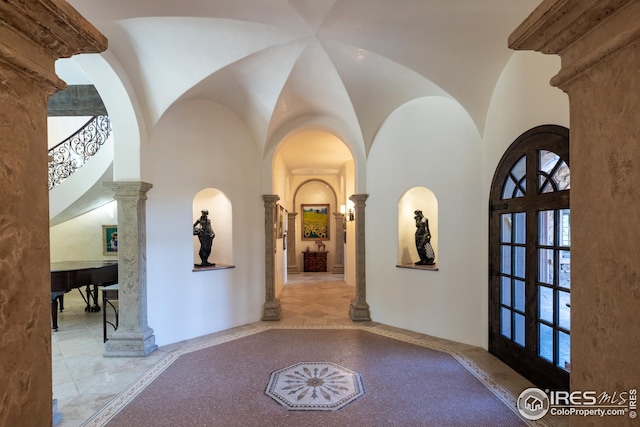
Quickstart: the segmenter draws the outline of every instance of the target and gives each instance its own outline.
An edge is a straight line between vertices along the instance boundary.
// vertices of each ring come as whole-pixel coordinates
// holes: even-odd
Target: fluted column
[[[144,182],[115,182],[104,184],[115,192],[114,198],[117,202],[118,210],[118,281],[119,325],[105,345],[104,356],[146,356],[154,351],[157,347],[152,329],[148,326],[147,311],[146,250],[146,193],[151,189],[152,185]]]
[[[262,320],[269,321],[276,321],[281,319],[281,311],[280,300],[275,297],[275,269],[276,231],[277,209],[276,202],[281,198],[277,195],[263,195],[265,214],[265,287],[266,289]]]
[[[344,274],[344,244],[345,242],[344,237],[345,233],[344,224],[344,214],[340,213],[334,213],[335,223],[335,248],[334,265],[332,271],[335,274]]]
[[[355,234],[356,262],[356,283],[355,298],[351,301],[350,314],[351,319],[355,321],[371,321],[369,305],[366,301],[366,267],[365,224],[365,202],[369,194],[354,194],[349,199],[355,203],[355,224],[356,230]]]
[[[638,100],[640,82],[640,1],[604,1],[564,0],[543,2],[511,36],[508,43],[512,49],[532,50],[561,55],[561,70],[550,82],[568,93],[570,102],[571,212],[571,361],[570,387],[572,391],[591,391],[630,396],[640,383],[638,359],[640,290],[640,264],[637,259],[640,249],[638,211],[640,207],[640,112]],[[637,425],[636,410],[629,408],[629,413],[622,416],[607,416],[606,426]],[[575,415],[569,420],[572,426],[601,426],[605,419]]]
[[[55,73],[55,60],[76,54],[103,51],[107,46],[106,38],[65,2],[53,0],[0,1],[0,186],[0,314],[0,426],[50,426],[61,418],[52,408],[50,270],[48,181],[47,176],[47,102],[49,95],[66,87]]]
[[[299,271],[297,263],[297,252],[295,242],[296,244],[296,236],[295,229],[297,212],[289,212],[288,215],[287,247],[287,274],[299,274]]]

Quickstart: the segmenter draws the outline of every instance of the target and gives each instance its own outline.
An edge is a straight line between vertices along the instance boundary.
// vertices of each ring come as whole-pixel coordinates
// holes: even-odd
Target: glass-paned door
[[[569,203],[570,183],[568,129],[557,126],[542,126],[533,129],[520,136],[506,152],[497,169],[491,189],[490,212],[490,351],[540,387],[568,389],[570,366],[570,212]]]

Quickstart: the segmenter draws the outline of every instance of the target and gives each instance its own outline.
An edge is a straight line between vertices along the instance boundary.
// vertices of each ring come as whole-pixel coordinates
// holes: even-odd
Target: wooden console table
[[[327,272],[327,251],[324,252],[303,252],[304,256],[304,272]]]

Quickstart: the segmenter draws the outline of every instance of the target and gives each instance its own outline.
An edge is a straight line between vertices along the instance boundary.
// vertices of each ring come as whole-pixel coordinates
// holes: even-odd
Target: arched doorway
[[[568,390],[570,365],[570,215],[569,130],[560,126],[546,125],[531,129],[517,138],[507,150],[497,168],[491,187],[489,237],[490,250],[489,317],[489,351],[540,387],[559,390]]]

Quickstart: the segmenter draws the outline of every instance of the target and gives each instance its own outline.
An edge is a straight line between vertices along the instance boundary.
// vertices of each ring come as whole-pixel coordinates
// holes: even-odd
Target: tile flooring
[[[85,304],[78,292],[74,291],[65,295],[65,310],[59,314],[59,330],[52,334],[53,398],[58,400],[58,410],[64,417],[57,427],[79,427],[136,381],[139,377],[173,352],[211,338],[228,336],[260,326],[279,327],[336,327],[367,326],[446,348],[471,361],[514,401],[522,390],[531,386],[531,384],[484,350],[480,348],[427,336],[372,322],[351,322],[348,313],[350,302],[354,295],[354,288],[342,281],[342,276],[329,273],[303,273],[289,276],[289,280],[279,297],[282,305],[282,319],[278,322],[258,322],[196,339],[161,347],[146,358],[106,358],[102,356],[104,349],[103,339],[102,312],[88,313],[84,311]],[[544,420],[550,425],[562,427],[568,425],[568,418],[555,417],[551,418],[547,415]],[[113,311],[106,311],[113,318]],[[110,327],[108,335],[114,330]]]

